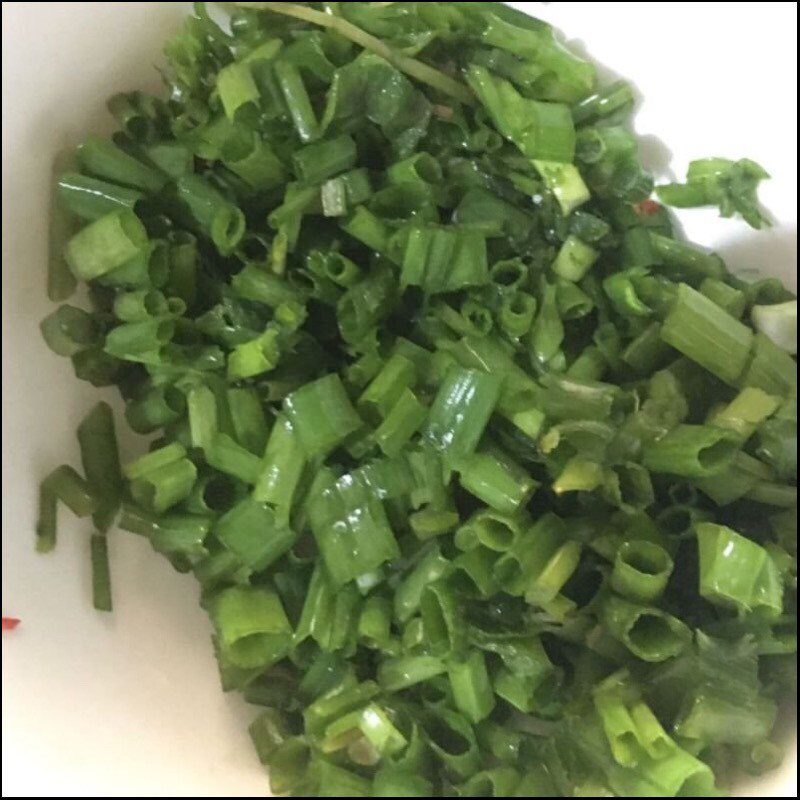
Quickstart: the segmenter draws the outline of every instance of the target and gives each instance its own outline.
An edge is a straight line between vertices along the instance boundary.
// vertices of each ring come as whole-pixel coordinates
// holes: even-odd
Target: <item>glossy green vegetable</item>
[[[225,4],[231,24],[219,26],[201,2],[165,47],[168,99],[127,91],[108,103],[121,129],[109,140],[89,136],[55,181],[57,222],[48,281],[50,299],[64,303],[78,281],[85,283],[88,306],[60,305],[41,322],[44,341],[86,381],[119,389],[130,429],[151,438],[120,464],[112,406],[98,402],[77,428],[84,476],[65,464],[40,484],[37,550],[53,550],[60,505],[95,524],[89,543],[94,607],[110,612],[114,519],[199,582],[201,605],[210,615],[222,687],[257,705],[249,732],[274,794],[359,797],[716,796],[733,760],[754,772],[777,764],[773,727],[788,690],[796,646],[796,300],[775,280],[729,273],[722,258],[676,236],[668,209],[656,202],[629,123],[635,93],[624,80],[606,84],[543,23],[499,3],[254,3]],[[759,228],[767,221],[755,195],[764,171],[751,161],[692,161],[686,183],[657,187],[659,199],[678,208],[710,204]]]

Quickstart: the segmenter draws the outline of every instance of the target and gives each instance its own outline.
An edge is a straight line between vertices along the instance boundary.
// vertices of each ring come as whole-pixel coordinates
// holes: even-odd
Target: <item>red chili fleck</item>
[[[651,216],[657,213],[661,209],[661,205],[656,201],[651,199],[647,199],[635,204],[634,205],[634,211],[641,216]]]
[[[20,624],[20,620],[16,618],[7,617],[3,616],[2,619],[2,631],[9,631],[14,629]]]

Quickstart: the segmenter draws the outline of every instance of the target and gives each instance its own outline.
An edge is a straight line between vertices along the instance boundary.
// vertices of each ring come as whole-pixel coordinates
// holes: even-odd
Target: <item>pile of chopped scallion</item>
[[[241,692],[255,707],[251,735],[274,792],[305,796],[709,796],[736,766],[758,774],[781,760],[773,730],[779,706],[789,704],[796,673],[796,299],[776,279],[731,274],[720,257],[676,237],[666,207],[713,206],[758,228],[766,223],[755,194],[766,173],[752,161],[714,158],[693,162],[685,183],[654,188],[628,124],[634,97],[625,82],[597,85],[594,68],[560,46],[549,25],[493,2],[230,3],[230,26],[219,27],[201,2],[166,48],[165,97],[134,92],[114,96],[108,104],[121,129],[108,140],[89,135],[57,182],[56,227],[71,236],[50,263],[49,297],[60,303],[86,283],[89,310],[62,304],[40,326],[50,348],[71,359],[78,379],[120,389],[127,426],[151,439],[146,453],[120,466],[111,408],[101,401],[78,427],[83,473],[61,465],[41,483],[38,549],[54,548],[58,502],[95,523],[91,546],[96,608],[112,609],[106,534],[113,524],[143,536],[180,571],[194,573],[212,625],[223,690]]]

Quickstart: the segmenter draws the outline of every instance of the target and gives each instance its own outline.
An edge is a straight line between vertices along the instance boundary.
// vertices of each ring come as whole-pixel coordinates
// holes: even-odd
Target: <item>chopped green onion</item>
[[[551,25],[501,3],[222,3],[230,24],[220,25],[201,1],[164,47],[166,91],[158,97],[132,90],[107,102],[118,130],[109,138],[88,137],[75,157],[58,158],[50,234],[48,296],[57,304],[85,283],[86,310],[67,304],[49,311],[40,332],[51,351],[70,359],[76,378],[117,388],[133,431],[150,443],[120,468],[115,426],[109,405],[98,403],[79,423],[78,439],[85,478],[67,465],[57,468],[40,485],[35,548],[44,553],[56,546],[57,505],[91,518],[92,601],[97,609],[112,610],[107,532],[119,510],[119,527],[143,537],[176,571],[196,577],[211,622],[221,688],[260,706],[249,730],[275,796],[714,796],[727,758],[753,772],[774,767],[777,712],[793,685],[796,616],[796,297],[778,281],[752,271],[729,274],[723,259],[682,237],[668,207],[652,199],[654,179],[643,167],[631,120],[635,94],[630,83],[603,81],[594,67],[564,47]],[[770,223],[757,201],[758,183],[767,175],[754,161],[713,158],[691,162],[686,183],[656,188],[657,197],[676,207],[716,205],[756,227]]]
[[[425,439],[449,458],[456,458],[471,454],[475,449],[492,412],[499,398],[500,382],[493,376],[473,370],[454,369],[449,372],[441,386],[431,407],[426,428],[423,433]]]
[[[337,375],[331,374],[307,385],[289,395],[284,401],[284,412],[289,422],[294,428],[306,455],[310,457],[326,453],[341,443],[349,436],[361,428],[362,422],[351,404]]]
[[[759,608],[778,615],[782,609],[782,591],[775,564],[766,550],[727,527],[703,521],[695,526],[697,535],[700,559],[700,593],[713,602],[747,610]]]
[[[573,159],[575,134],[569,108],[563,104],[542,102],[531,100],[520,95],[511,83],[495,76],[483,67],[471,65],[467,73],[467,81],[487,111],[500,133],[513,142],[528,159],[568,163]]]
[[[344,171],[354,166],[356,161],[356,146],[354,140],[349,136],[345,135],[335,139],[322,141],[310,144],[295,153],[293,157],[295,172],[299,179],[308,183],[319,183]]]
[[[91,223],[70,239],[66,246],[65,255],[66,260],[75,277],[84,280],[90,280],[102,276],[136,258],[147,245],[147,235],[143,226],[134,213],[128,209],[110,212]]]
[[[707,298],[685,284],[679,284],[677,300],[664,320],[661,330],[662,340],[726,382],[735,385],[745,369],[753,339],[753,333],[744,325]]]
[[[40,324],[40,330],[45,341],[49,348],[58,355],[67,356],[73,356],[99,342],[99,331],[95,320],[90,314],[78,308],[66,304],[61,306],[47,317]]]
[[[759,388],[770,394],[786,397],[796,390],[797,378],[797,365],[795,360],[784,350],[780,348],[770,339],[761,333],[756,333],[753,339],[753,344],[749,364],[739,378],[738,385]]]
[[[643,461],[645,466],[653,472],[668,473],[685,477],[704,478],[720,473],[731,464],[739,445],[737,437],[729,431],[711,426],[678,425],[657,441],[647,444],[643,450]]]
[[[611,579],[611,586],[619,594],[632,600],[640,602],[651,602],[657,599],[664,591],[674,566],[673,562],[666,550],[657,544],[646,541],[629,541],[623,543],[616,554]]]
[[[722,217],[729,217],[737,213],[752,227],[757,229],[771,224],[759,208],[756,195],[758,183],[769,176],[761,166],[749,159],[742,159],[736,162],[721,158],[709,158],[690,162],[686,184],[668,184],[657,187],[658,198],[665,204],[680,208],[688,208],[712,205],[718,205]]]
[[[97,513],[100,508],[100,501],[89,484],[70,466],[62,465],[51,472],[41,483],[39,489],[39,512],[36,528],[36,543],[37,551],[44,553],[54,549],[57,535],[57,503],[62,501],[76,516],[84,517]]]
[[[231,253],[240,242],[245,233],[246,223],[243,212],[229,201],[211,185],[195,174],[180,177],[177,183],[177,195],[186,206],[199,227],[214,243],[221,254],[225,255]]]
[[[91,136],[77,150],[77,161],[83,171],[94,177],[142,191],[149,194],[157,192],[166,184],[167,178],[163,173],[146,165],[109,141]]]
[[[449,664],[448,675],[452,689],[457,709],[475,724],[486,718],[494,708],[495,702],[484,657],[482,651],[474,651],[463,661],[454,661]]]
[[[205,451],[205,457],[210,466],[223,473],[236,478],[247,484],[252,485],[256,483],[261,473],[261,462],[258,456],[241,446],[226,434],[218,432],[213,438]]]
[[[532,162],[548,188],[553,194],[558,202],[563,214],[568,215],[578,207],[590,199],[590,193],[576,167],[571,164],[541,160]]]
[[[291,548],[298,537],[289,527],[279,522],[274,513],[267,505],[247,498],[241,501],[215,522],[214,534],[224,546],[236,555],[240,562],[256,572],[264,569],[273,563]]]
[[[87,481],[99,499],[99,509],[93,516],[94,523],[99,532],[105,532],[116,515],[122,495],[123,485],[113,414],[110,407],[105,402],[100,402],[86,415],[78,427],[77,432],[81,453],[81,461]]]
[[[309,515],[313,534],[329,573],[335,584],[340,586],[376,568],[386,561],[398,555],[398,547],[381,502],[369,490],[363,483],[347,475],[321,490],[310,499]]]
[[[742,291],[715,278],[708,277],[703,280],[699,287],[699,291],[732,316],[738,319],[742,318],[746,305],[746,296]]]
[[[524,469],[502,453],[484,452],[470,455],[461,461],[457,467],[460,483],[468,491],[499,512],[512,514],[526,504],[537,487],[537,483],[527,475]]]
[[[434,546],[425,556],[421,558],[412,571],[405,576],[398,586],[394,599],[394,613],[399,622],[406,623],[419,609],[422,595],[427,585],[448,574],[451,568],[450,562],[443,557],[438,549]]]
[[[66,262],[63,252],[64,243],[72,232],[72,220],[57,195],[53,193],[49,207],[50,215],[48,227],[47,297],[53,302],[60,302],[66,300],[74,293],[77,282]],[[72,160],[69,151],[60,151],[54,158],[52,166],[52,183],[57,183],[63,170],[69,168]]]
[[[319,137],[319,126],[302,77],[298,69],[291,63],[281,60],[276,60],[274,68],[275,75],[280,90],[291,115],[298,137],[304,142],[310,142]]]
[[[658,609],[635,604],[611,595],[603,605],[602,618],[607,630],[631,651],[638,658],[647,662],[659,662],[676,656],[688,646],[691,639],[691,630],[678,619]]]
[[[222,591],[215,599],[211,609],[211,615],[221,649],[235,665],[243,668],[264,667],[278,660],[287,650],[291,642],[291,629],[280,601],[276,593],[256,587],[232,587]]]
[[[241,63],[232,63],[221,69],[217,75],[217,88],[226,116],[232,120],[236,118],[236,112],[242,107],[249,103],[258,102],[259,92],[248,65]]]
[[[70,212],[86,220],[95,220],[121,208],[134,209],[136,205],[145,196],[139,191],[75,173],[65,173],[59,177],[57,187],[59,199]]]
[[[560,277],[570,281],[578,281],[583,278],[598,256],[598,252],[574,236],[569,236],[562,245],[556,258],[552,265],[552,270]]]
[[[93,605],[95,609],[109,612],[113,610],[111,590],[107,543],[107,536],[95,533],[91,538],[92,591],[93,597]]]
[[[651,231],[649,237],[651,250],[655,264],[659,265],[670,274],[688,279],[696,279],[711,278],[722,279],[725,275],[725,267],[718,255],[712,253],[708,254],[690,245]]]
[[[746,440],[755,433],[759,426],[777,410],[780,404],[780,400],[756,388],[746,387],[726,406],[718,410],[709,417],[708,422],[717,427],[724,428],[734,431],[742,440]]]

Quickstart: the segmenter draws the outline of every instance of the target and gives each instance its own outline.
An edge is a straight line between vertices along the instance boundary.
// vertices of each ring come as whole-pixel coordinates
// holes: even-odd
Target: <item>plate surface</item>
[[[77,142],[86,131],[110,131],[103,101],[115,91],[158,86],[159,49],[186,9],[184,3],[13,3],[3,3],[3,489],[3,613],[23,618],[22,627],[3,637],[3,796],[264,796],[267,786],[245,731],[253,712],[236,698],[221,693],[209,639],[210,629],[192,578],[179,575],[139,537],[115,533],[110,542],[115,612],[105,616],[91,610],[87,525],[63,518],[57,551],[46,557],[35,556],[32,545],[37,482],[46,471],[62,461],[78,463],[74,427],[99,392],[74,380],[69,362],[50,353],[39,338],[38,321],[51,310],[44,293],[50,167],[54,153]],[[719,250],[733,269],[756,267],[785,278],[796,290],[796,5],[787,3],[514,3],[554,23],[612,72],[633,79],[643,99],[637,120],[646,163],[660,175],[682,175],[690,158],[712,155],[756,158],[774,177],[761,194],[778,221],[771,231],[758,234],[741,222],[717,219],[714,211],[684,211],[680,217],[690,238]],[[781,770],[740,790],[748,796],[796,796],[796,745]],[[129,453],[138,451],[133,436],[122,441]],[[118,407],[114,392],[101,393]]]

